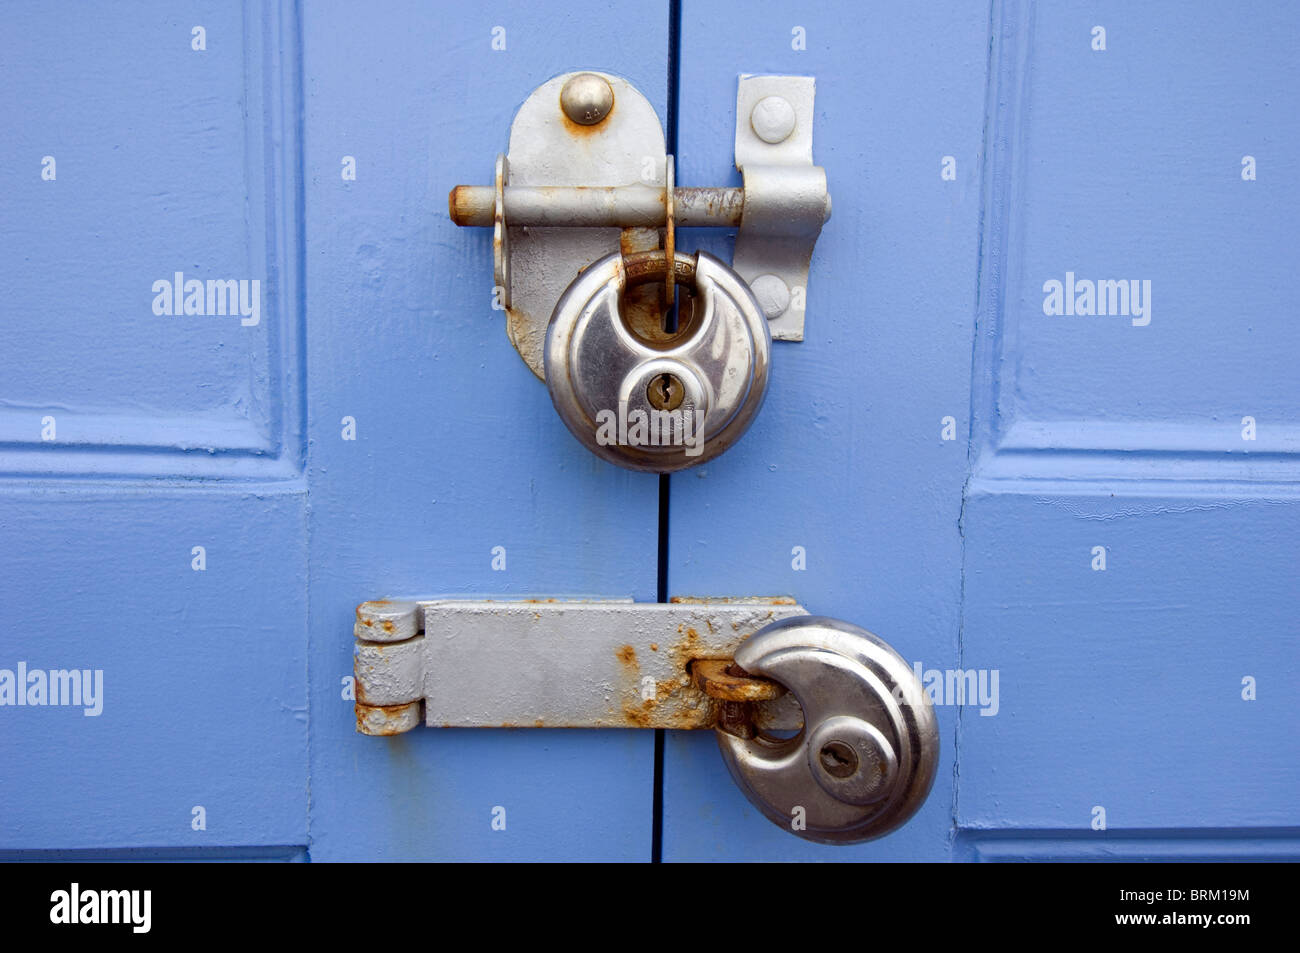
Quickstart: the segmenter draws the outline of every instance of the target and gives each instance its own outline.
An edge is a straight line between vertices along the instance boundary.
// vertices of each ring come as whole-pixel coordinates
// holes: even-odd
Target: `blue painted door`
[[[0,275],[6,290],[0,343],[0,699],[0,853],[73,852],[78,856],[222,854],[300,857],[307,844],[308,761],[307,492],[304,475],[303,306],[296,25],[275,9],[213,4],[183,13],[160,2],[149,7],[57,14],[36,3],[9,7],[0,51],[5,135],[0,143],[4,207]]]
[[[663,859],[996,859],[1010,857],[1297,856],[1296,628],[1288,606],[1300,580],[1298,335],[1290,314],[1300,140],[1294,10],[1087,3],[732,5],[712,0],[638,7],[635,29],[601,3],[457,5],[262,4],[156,5],[63,17],[16,5],[0,46],[4,101],[0,447],[0,856],[250,856],[290,859],[649,859],[660,786]],[[679,185],[731,185],[736,78],[743,71],[817,76],[815,160],[826,168],[835,209],[814,254],[805,342],[776,344],[765,411],[741,444],[703,467],[661,481],[606,465],[574,442],[507,339],[491,299],[491,236],[447,221],[447,189],[487,181],[517,105],[545,78],[580,67],[627,76],[674,127]],[[877,632],[914,663],[938,705],[944,759],[929,800],[912,822],[884,840],[848,849],[808,845],[764,820],[730,783],[709,733],[667,732],[658,781],[652,732],[424,729],[386,740],[353,732],[351,618],[356,603],[385,595],[654,597],[661,581],[672,595],[782,594]],[[678,247],[729,254],[733,235],[682,230]]]
[[[1288,41],[1300,28],[1300,9],[1261,4],[1199,6],[1190,17],[1173,5],[1008,4],[995,8],[988,104],[993,129],[984,163],[985,201],[971,403],[971,462],[964,504],[962,665],[1001,667],[1002,705],[996,718],[963,711],[956,738],[961,780],[955,811],[961,856],[1296,857],[1300,752],[1294,727],[1300,664],[1292,602],[1300,585],[1300,430],[1300,336],[1289,286],[1296,270],[1300,68]]]
[[[1300,755],[1294,730],[1300,657],[1292,601],[1300,585],[1300,511],[1296,498],[1300,345],[1290,287],[1295,268],[1300,72],[1291,48],[1300,20],[1291,7],[1113,3],[877,4],[745,7],[707,0],[683,4],[678,165],[684,185],[734,181],[727,130],[738,71],[812,74],[818,78],[814,160],[826,167],[835,209],[813,256],[806,342],[776,345],[769,403],[744,443],[704,468],[672,479],[669,588],[675,593],[789,591],[814,611],[850,619],[887,639],[912,662],[938,707],[944,761],[927,805],[895,835],[848,850],[804,844],[768,823],[730,787],[707,736],[670,734],[664,773],[665,859],[1296,857]]]
[[[544,6],[513,2],[484,9],[443,4],[382,5],[359,17],[353,4],[304,8],[308,342],[311,524],[312,858],[329,860],[363,858],[532,859],[551,857],[638,860],[649,858],[653,803],[653,735],[644,731],[418,730],[388,739],[357,735],[352,702],[339,683],[352,673],[351,618],[358,602],[385,596],[621,596],[653,601],[657,590],[657,478],[613,469],[575,445],[537,379],[508,344],[501,311],[493,309],[491,230],[457,228],[447,217],[447,193],[457,183],[488,183],[519,103],[543,80],[581,64],[628,76],[665,118],[667,89],[668,8],[632,30],[608,15],[604,3],[584,0],[558,14]],[[344,177],[348,156],[356,161],[356,180]]]
[[[574,449],[538,382],[510,348],[491,300],[490,236],[454,228],[445,201],[452,183],[487,181],[517,105],[539,80],[583,63],[629,76],[666,119],[668,7],[629,30],[596,2],[572,4],[562,16],[516,1],[483,12],[464,5],[263,4],[161,4],[57,17],[35,3],[11,10],[0,47],[5,90],[3,277],[5,282],[0,510],[0,853],[14,855],[372,858],[648,858],[651,845],[654,735],[635,732],[422,731],[389,740],[354,733],[351,622],[358,602],[389,595],[656,595],[658,481],[615,470]],[[28,678],[53,671],[63,705],[27,691]]]

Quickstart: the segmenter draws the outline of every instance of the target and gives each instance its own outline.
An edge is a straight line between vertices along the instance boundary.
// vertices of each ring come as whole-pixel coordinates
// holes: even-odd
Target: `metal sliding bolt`
[[[507,185],[504,190],[505,217],[511,226],[547,227],[564,226],[587,227],[663,227],[666,223],[665,188],[639,185],[579,188],[568,186],[548,186],[532,187]],[[740,225],[745,196],[742,188],[673,188],[674,222],[677,227],[721,226],[736,227]],[[449,216],[457,225],[489,227],[493,224],[495,193],[492,187],[458,185],[449,194]]]

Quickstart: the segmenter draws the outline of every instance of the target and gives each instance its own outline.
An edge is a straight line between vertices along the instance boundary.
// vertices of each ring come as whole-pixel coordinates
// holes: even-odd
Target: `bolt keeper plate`
[[[412,729],[422,720],[433,727],[558,727],[713,728],[717,721],[717,702],[700,690],[687,669],[693,658],[731,659],[743,640],[773,621],[808,614],[793,600],[776,598],[739,600],[687,600],[662,604],[625,601],[468,601],[454,600],[365,602],[358,607],[354,626],[357,730],[366,734],[389,735]],[[771,730],[795,730],[802,724],[802,715],[790,695],[755,703],[757,726]]]
[[[824,169],[813,165],[812,139],[815,93],[814,77],[766,75],[741,75],[738,87],[735,136],[735,165],[744,177],[744,209],[733,256],[733,267],[753,288],[768,313],[772,340],[802,341],[811,256],[823,225],[830,215],[830,202]]]

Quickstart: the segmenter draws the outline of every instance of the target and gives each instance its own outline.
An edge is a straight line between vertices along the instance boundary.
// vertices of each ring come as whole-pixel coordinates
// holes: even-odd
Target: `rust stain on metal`
[[[559,115],[566,132],[580,141],[587,142],[602,135],[607,129],[609,118],[617,107],[616,99],[608,114],[600,122],[589,125],[584,125],[573,121],[565,113],[563,108],[559,108]]]
[[[661,286],[648,284],[629,285],[624,292],[621,312],[627,324],[636,336],[652,343],[660,343],[669,337],[664,330],[663,314],[665,309]],[[636,254],[657,250],[660,244],[658,230],[654,228],[631,227],[620,230],[620,250],[625,259]]]
[[[641,728],[660,727],[675,729],[692,729],[701,727],[699,714],[694,711],[668,708],[659,710],[657,700],[649,699],[636,704],[626,703],[623,707],[623,722],[628,725]]]
[[[700,711],[688,709],[679,709],[674,711],[666,718],[659,719],[664,727],[676,730],[691,730],[712,727],[713,721],[711,717],[706,721],[702,721]]]
[[[680,689],[690,685],[690,680],[687,676],[671,679],[661,679],[656,682],[656,696],[657,700],[662,701],[671,698],[678,693]]]
[[[727,733],[743,739],[753,739],[757,733],[754,723],[754,707],[751,703],[732,701],[719,701],[717,708],[717,727]]]
[[[638,727],[649,727],[652,723],[652,714],[657,702],[653,699],[643,700],[640,705],[629,703],[623,705],[624,720],[628,723]]]
[[[681,636],[667,651],[673,663],[673,669],[680,674],[677,679],[667,681],[674,693],[683,687],[692,686],[691,666],[694,661],[709,654],[704,651],[699,633],[695,628],[683,624],[678,626]],[[731,661],[730,656],[722,656],[721,661],[725,664]],[[693,712],[690,717],[698,721],[699,715]]]
[[[658,249],[659,243],[657,230],[652,228],[632,227],[627,227],[620,230],[620,252],[625,256]]]
[[[775,606],[796,605],[798,601],[791,597],[780,596],[776,597],[764,596],[738,597],[709,597],[687,596],[672,596],[669,601],[674,604],[716,604],[757,603]]]
[[[690,214],[701,208],[706,209],[708,217],[731,219],[738,223],[743,213],[743,189],[728,187],[694,187],[675,190],[674,201],[678,217],[697,217]]]
[[[653,697],[644,698],[644,686],[636,650],[630,643],[617,648],[615,654],[622,667],[623,675],[620,679],[620,695],[624,700],[621,705],[621,719],[611,711],[616,720],[610,723],[641,728],[659,727],[688,729],[701,727],[701,720],[710,716],[707,709],[691,708],[682,697],[683,692],[695,693],[686,670],[686,655],[680,654],[675,658],[677,671],[668,677],[655,679]],[[698,634],[692,629],[682,637],[682,646],[698,644]],[[652,651],[659,651],[659,643],[651,643]]]
[[[650,643],[649,648],[653,651],[657,652],[659,648],[657,643]]]
[[[448,206],[449,216],[454,223],[459,226],[469,225],[473,220],[473,212],[474,208],[471,198],[471,186],[458,185],[449,192],[448,199]]]
[[[373,628],[376,620],[370,615],[381,607],[392,605],[392,601],[388,599],[377,599],[363,602],[356,606],[354,611],[357,622],[367,628]],[[383,620],[382,625],[386,632],[394,632],[394,623],[390,620]]]
[[[673,660],[674,669],[684,674],[688,672],[691,661],[700,655],[700,637],[698,632],[695,628],[679,623],[678,630],[682,636],[670,647],[668,651]]]
[[[728,702],[747,702],[771,700],[781,696],[786,691],[782,685],[768,679],[750,675],[728,659],[695,659],[690,664],[690,672],[698,688],[712,698]]]
[[[359,703],[355,706],[356,730],[360,733],[378,736],[391,736],[400,734],[407,729],[406,719],[410,705],[404,704],[385,706],[370,706]]]
[[[543,719],[539,718],[534,721],[534,727],[541,728],[545,726]]]

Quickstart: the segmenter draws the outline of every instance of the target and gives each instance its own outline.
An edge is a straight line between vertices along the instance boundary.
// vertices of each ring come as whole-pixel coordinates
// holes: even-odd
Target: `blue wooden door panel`
[[[1176,5],[1007,5],[998,9],[996,142],[990,156],[983,329],[993,348],[977,371],[975,399],[994,402],[977,438],[997,442],[999,474],[1116,471],[1125,452],[1144,462],[1157,451],[1167,463],[1126,468],[1136,477],[1208,476],[1204,459],[1248,480],[1294,477],[1288,464],[1300,447],[1300,393],[1293,361],[1300,348],[1300,326],[1276,318],[1293,306],[1287,286],[1294,272],[1294,210],[1300,202],[1300,184],[1290,172],[1289,155],[1300,132],[1300,69],[1286,39],[1297,26],[1295,11],[1273,6],[1210,6],[1192,18],[1171,15]],[[1105,52],[1090,48],[1092,23],[1107,27]],[[1242,440],[1242,417],[1259,421],[1254,440]],[[1074,301],[1064,302],[1066,285],[1075,287]]]
[[[563,10],[513,2],[483,7],[403,3],[359,11],[351,4],[305,6],[310,420],[312,739],[312,857],[329,860],[354,858],[649,859],[652,817],[653,734],[645,731],[424,730],[389,739],[359,736],[341,681],[352,673],[352,609],[363,600],[388,596],[454,595],[656,597],[657,479],[603,464],[567,434],[545,391],[506,340],[503,313],[492,309],[490,232],[457,228],[447,218],[446,192],[457,183],[488,183],[517,106],[544,78],[585,66],[627,76],[665,115],[668,25],[666,4],[640,10],[635,30],[596,1],[568,4]],[[341,176],[345,155],[356,159],[356,180]],[[505,571],[493,571],[493,548],[504,548]],[[493,830],[493,808],[505,808],[505,830]],[[355,420],[356,440],[342,440],[345,417]],[[506,663],[494,678],[512,677]]]
[[[239,846],[306,845],[306,637],[301,583],[306,570],[305,519],[300,492],[143,487],[107,483],[96,486],[7,487],[0,497],[0,521],[7,542],[0,550],[0,602],[6,618],[0,643],[0,670],[88,670],[100,690],[80,704],[55,705],[48,685],[45,706],[0,707],[0,745],[9,768],[0,774],[0,851],[179,847],[204,852]],[[204,570],[194,570],[194,545],[204,546]]]
[[[152,3],[106,13],[59,14],[34,3],[7,8],[0,67],[6,92],[0,157],[6,208],[0,235],[0,277],[6,289],[0,344],[0,623],[0,851],[25,857],[32,851],[82,851],[94,856],[173,854],[290,856],[307,845],[306,524],[299,335],[296,89],[298,84],[295,31],[277,6]],[[57,698],[41,672],[89,672],[93,701],[64,673]],[[208,299],[209,282],[220,282],[221,299]],[[204,288],[186,303],[189,280]]]
[[[995,718],[963,713],[960,744],[961,766],[960,824],[973,829],[1091,829],[1093,807],[1105,808],[1107,830],[1296,827],[1297,771],[1294,706],[1300,674],[1292,600],[1300,582],[1300,511],[1293,497],[1267,493],[1249,501],[1216,493],[1137,496],[1040,487],[1034,493],[978,490],[967,503],[967,666],[1000,668],[1000,709]],[[1097,545],[1106,549],[1106,570],[1093,570]],[[1246,677],[1255,680],[1257,701],[1243,700]]]
[[[973,471],[965,508],[965,665],[1001,668],[1001,710],[996,718],[962,710],[957,821],[973,856],[1088,856],[1105,837],[1109,856],[1299,856],[1300,751],[1293,731],[1298,669],[1293,601],[1300,579],[1298,345],[1293,296],[1299,73],[1290,41],[1300,24],[1296,9],[1271,5],[1207,6],[1190,18],[1176,5],[1007,4],[995,9],[994,113],[974,384]],[[1090,305],[1084,283],[1140,282],[1143,312]],[[1053,282],[1076,285],[1071,309],[1053,303]]]
[[[892,643],[906,659],[939,669],[955,668],[959,659],[960,539],[958,525],[967,459],[963,439],[943,440],[944,416],[965,436],[979,230],[983,90],[988,46],[987,11],[969,4],[867,8],[854,4],[794,8],[777,2],[748,7],[742,18],[726,3],[690,3],[683,5],[678,166],[683,185],[740,183],[732,164],[736,77],[743,71],[817,76],[814,160],[826,168],[834,209],[812,258],[805,342],[774,345],[772,380],[764,410],[742,443],[702,468],[671,478],[669,587],[674,594],[775,593],[795,595],[808,609],[861,624]],[[937,709],[944,750],[933,792],[917,818],[885,840],[849,849],[803,842],[759,816],[732,785],[708,734],[670,733],[665,751],[664,859],[940,859],[948,856],[952,829],[955,708]],[[683,231],[679,247],[727,247],[727,242]],[[944,155],[956,158],[956,181],[940,178]],[[795,570],[796,546],[806,553],[806,571]],[[794,50],[798,27],[806,38],[806,51]]]
[[[759,11],[735,36],[707,6],[687,5],[682,30],[682,180],[716,180],[729,159],[729,90],[739,69],[817,74],[816,159],[827,167],[836,209],[813,259],[807,342],[778,346],[769,405],[745,443],[701,472],[673,479],[672,591],[790,591],[812,608],[866,624],[937,678],[946,767],[922,813],[887,839],[843,854],[799,844],[756,816],[730,787],[705,737],[671,737],[665,774],[665,857],[945,857],[955,841],[959,859],[1095,856],[1101,837],[1110,856],[1294,856],[1297,752],[1284,712],[1294,706],[1297,663],[1288,597],[1300,580],[1295,511],[1300,395],[1287,287],[1293,271],[1297,68],[1287,44],[1296,27],[1292,10],[1223,8],[1192,17],[1171,6],[994,3],[991,24],[970,8],[918,14]],[[1070,308],[1053,309],[1050,281],[1071,287]],[[939,440],[939,419],[954,417],[958,440]],[[806,548],[807,571],[790,571],[793,546]],[[807,52],[789,49],[794,28],[803,27]],[[943,155],[956,160],[955,179],[940,179]],[[966,360],[976,302],[975,361]]]
[[[290,479],[301,475],[301,410],[297,267],[296,38],[292,18],[273,6],[219,4],[195,7],[179,19],[173,4],[137,5],[119,16],[56,16],[36,4],[12,7],[4,44],[5,135],[0,150],[7,187],[0,275],[8,292],[2,348],[6,392],[0,410],[0,441],[7,473]]]

